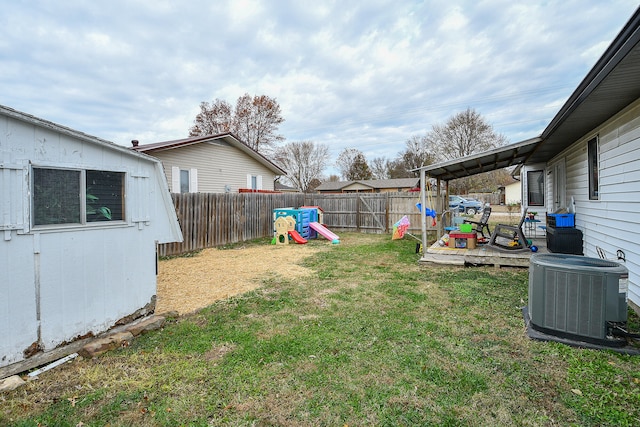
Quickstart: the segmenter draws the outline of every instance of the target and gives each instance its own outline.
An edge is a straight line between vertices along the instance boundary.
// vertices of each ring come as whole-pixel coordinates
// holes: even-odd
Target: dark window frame
[[[527,205],[530,206],[541,207],[545,206],[545,181],[544,170],[531,170],[527,172]],[[533,188],[537,191],[532,191]]]
[[[589,200],[599,200],[599,139],[597,135],[587,142],[588,169],[589,187]]]

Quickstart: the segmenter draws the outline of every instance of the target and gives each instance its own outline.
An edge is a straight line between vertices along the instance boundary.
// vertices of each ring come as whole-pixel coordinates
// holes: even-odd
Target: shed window
[[[599,200],[599,188],[598,175],[599,171],[598,156],[598,140],[596,136],[594,138],[588,141],[588,162],[589,184],[589,200]]]
[[[33,168],[33,181],[34,185],[33,194],[33,219],[34,225],[62,224],[79,224],[81,212],[81,200],[80,183],[81,175],[80,171],[74,170],[66,170]]]
[[[539,170],[540,171],[528,171],[527,174],[528,198],[527,196],[529,206],[544,206],[544,175],[543,171]]]
[[[89,170],[86,171],[86,222],[107,221],[115,221],[124,219],[124,173],[120,172]]]
[[[33,226],[67,224],[82,224],[101,221],[120,221],[124,219],[124,172],[90,170],[77,170],[46,168],[33,168]]]

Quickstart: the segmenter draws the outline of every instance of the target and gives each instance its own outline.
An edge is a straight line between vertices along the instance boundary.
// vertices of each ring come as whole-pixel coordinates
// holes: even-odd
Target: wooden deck
[[[454,265],[467,266],[492,265],[496,267],[516,267],[529,268],[529,260],[533,252],[528,249],[510,252],[506,250],[499,250],[484,244],[478,244],[476,249],[459,249],[440,246],[437,242],[426,250],[419,262],[423,264]],[[538,233],[535,237],[527,236],[532,240],[533,244],[538,247],[538,252],[543,253],[548,253],[545,236]]]

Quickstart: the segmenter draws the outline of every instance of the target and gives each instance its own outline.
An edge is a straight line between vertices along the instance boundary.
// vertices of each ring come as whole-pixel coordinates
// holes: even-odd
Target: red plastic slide
[[[307,240],[302,237],[296,230],[291,230],[287,232],[296,243],[303,244],[307,243]]]

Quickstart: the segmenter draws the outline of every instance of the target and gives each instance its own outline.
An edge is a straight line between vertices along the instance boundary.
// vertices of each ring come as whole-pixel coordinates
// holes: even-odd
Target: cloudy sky
[[[124,145],[137,138],[142,144],[186,137],[202,102],[221,98],[233,104],[243,94],[272,96],[279,102],[285,121],[279,129],[288,142],[306,140],[329,144],[333,161],[344,147],[356,147],[368,157],[395,157],[410,136],[424,134],[434,125],[471,106],[512,143],[539,135],[639,5],[633,0],[484,1],[326,0],[96,0],[4,1],[0,15],[0,104]]]

